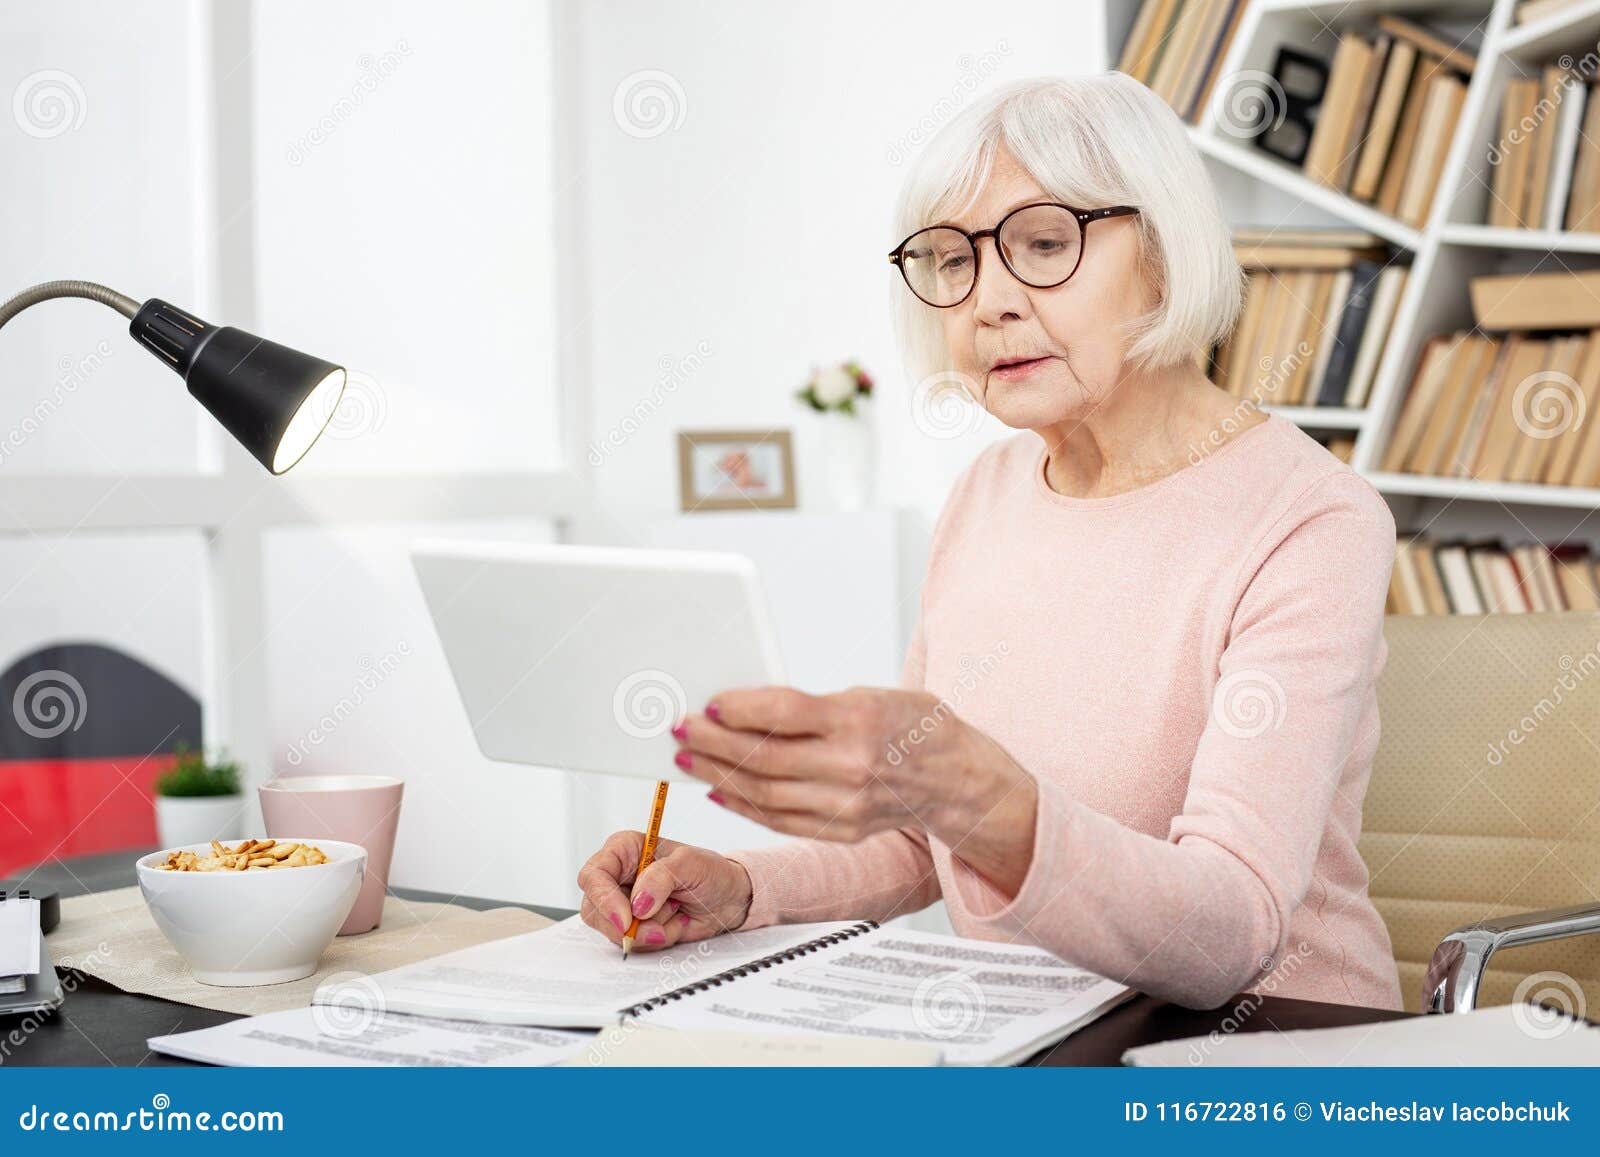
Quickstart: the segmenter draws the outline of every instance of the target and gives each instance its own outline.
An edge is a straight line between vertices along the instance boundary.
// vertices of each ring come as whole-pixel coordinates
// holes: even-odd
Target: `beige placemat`
[[[380,928],[361,935],[336,938],[322,956],[316,973],[302,980],[258,987],[224,988],[199,983],[156,926],[137,886],[62,899],[60,924],[45,940],[56,965],[76,969],[125,990],[210,1009],[252,1015],[307,1006],[317,985],[331,974],[342,972],[372,973],[493,940],[537,930],[553,922],[548,918],[525,909],[508,907],[479,911],[455,905],[387,897]]]

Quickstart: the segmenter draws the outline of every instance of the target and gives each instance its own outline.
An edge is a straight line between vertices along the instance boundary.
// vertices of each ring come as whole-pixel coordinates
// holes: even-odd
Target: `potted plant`
[[[873,438],[869,414],[874,381],[856,360],[851,360],[820,370],[814,370],[812,377],[796,393],[797,399],[823,417],[820,424],[828,486],[838,508],[846,510],[860,509],[870,504],[873,470]]]
[[[240,770],[237,762],[220,759],[211,762],[203,753],[180,746],[177,751],[178,761],[155,781],[158,835],[162,848],[238,838],[240,821],[244,810],[244,798],[240,786]]]

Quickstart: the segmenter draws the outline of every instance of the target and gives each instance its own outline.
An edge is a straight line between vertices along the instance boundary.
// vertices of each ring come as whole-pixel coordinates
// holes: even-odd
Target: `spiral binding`
[[[790,961],[875,929],[879,926],[876,921],[866,920],[857,923],[848,928],[816,938],[778,953],[773,953],[750,962],[721,972],[623,1009],[620,1014],[622,1019],[635,1018],[669,1003],[710,989],[780,963]]]

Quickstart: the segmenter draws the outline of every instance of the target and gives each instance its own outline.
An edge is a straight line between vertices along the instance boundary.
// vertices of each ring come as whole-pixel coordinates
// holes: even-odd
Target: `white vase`
[[[833,508],[844,511],[863,510],[872,504],[875,457],[874,435],[870,404],[858,401],[857,414],[830,412],[820,414],[821,464],[824,475],[824,487]]]
[[[168,849],[184,845],[205,843],[214,839],[221,841],[240,838],[246,803],[244,794],[181,797],[157,795],[156,800],[158,836],[162,849]]]

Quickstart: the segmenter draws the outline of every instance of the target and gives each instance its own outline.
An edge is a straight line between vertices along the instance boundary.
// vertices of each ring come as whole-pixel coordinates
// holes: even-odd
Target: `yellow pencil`
[[[645,834],[635,878],[636,882],[653,860],[657,844],[669,786],[668,781],[659,781],[656,790],[650,820]],[[627,931],[622,940],[623,958],[627,958],[635,939],[639,922],[638,917],[634,916]]]

